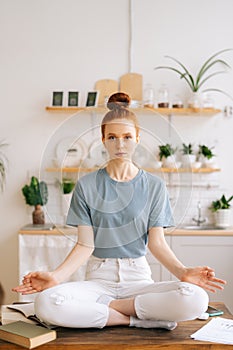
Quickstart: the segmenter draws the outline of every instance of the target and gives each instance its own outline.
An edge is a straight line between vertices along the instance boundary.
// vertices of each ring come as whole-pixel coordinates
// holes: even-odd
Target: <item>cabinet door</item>
[[[55,269],[65,258],[72,249],[75,244],[77,239],[77,235],[62,236],[64,235],[23,235],[19,234],[19,284],[22,280],[24,275],[31,271],[51,271]],[[73,274],[70,277],[67,281],[83,280],[85,276],[85,265],[83,265]],[[30,301],[35,299],[35,293],[30,295],[20,295],[20,301]]]
[[[191,266],[206,265],[212,267],[215,271],[217,277],[227,280],[227,285],[225,286],[224,291],[218,291],[215,293],[208,293],[211,301],[223,301],[229,309],[233,312],[233,281],[232,277],[233,257],[233,237],[221,236],[171,236],[171,245],[174,252],[179,259],[187,266]]]

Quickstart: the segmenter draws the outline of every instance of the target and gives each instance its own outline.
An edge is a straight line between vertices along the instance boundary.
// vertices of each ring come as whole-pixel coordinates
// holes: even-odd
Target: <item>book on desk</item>
[[[23,321],[17,321],[15,322],[0,326],[0,339],[31,349],[43,344],[44,344],[56,339],[56,331],[35,324],[31,324]]]

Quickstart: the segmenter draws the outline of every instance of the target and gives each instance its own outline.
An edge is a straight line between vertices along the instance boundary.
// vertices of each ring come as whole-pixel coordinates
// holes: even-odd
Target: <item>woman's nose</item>
[[[124,142],[123,138],[118,138],[117,137],[116,142],[117,147],[123,147],[124,143]]]

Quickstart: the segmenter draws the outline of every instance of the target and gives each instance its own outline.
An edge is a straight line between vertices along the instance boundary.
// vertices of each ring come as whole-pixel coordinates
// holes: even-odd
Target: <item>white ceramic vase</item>
[[[182,162],[182,166],[185,167],[192,167],[192,165],[196,160],[196,155],[192,154],[185,154],[183,155],[182,156],[181,160]]]
[[[215,226],[218,228],[222,228],[222,229],[230,227],[231,223],[231,209],[219,209],[214,213],[215,221]]]
[[[192,92],[191,96],[188,101],[188,107],[191,108],[196,109],[203,108],[203,100],[202,95],[201,93],[197,91],[198,92]]]

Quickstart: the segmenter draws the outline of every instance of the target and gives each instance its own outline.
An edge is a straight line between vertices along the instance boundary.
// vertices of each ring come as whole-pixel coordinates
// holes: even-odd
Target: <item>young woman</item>
[[[166,243],[163,228],[174,225],[167,192],[164,182],[159,178],[140,169],[132,162],[132,156],[140,138],[138,122],[134,114],[127,109],[130,102],[129,96],[118,92],[110,97],[108,105],[110,111],[105,115],[101,126],[103,143],[109,155],[109,160],[106,167],[82,177],[77,183],[72,199],[67,221],[69,225],[78,226],[78,242],[64,261],[54,272],[33,272],[26,275],[21,285],[12,290],[26,294],[39,292],[35,302],[36,315],[45,322],[67,327],[100,327],[119,325],[125,325],[137,327],[158,327],[174,329],[179,321],[194,319],[207,310],[208,296],[204,289],[213,292],[217,289],[223,289],[224,281],[215,277],[214,270],[207,266],[186,267],[179,261]],[[148,247],[151,252],[178,280],[173,282],[154,282],[151,277],[151,272],[145,256]],[[63,282],[77,269],[88,260],[86,280],[66,283]]]

